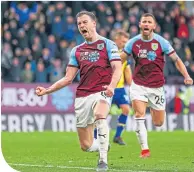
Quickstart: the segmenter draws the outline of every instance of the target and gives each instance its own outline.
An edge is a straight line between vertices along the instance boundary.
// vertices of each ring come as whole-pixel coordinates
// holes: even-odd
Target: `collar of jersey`
[[[150,42],[154,39],[155,35],[155,33],[153,33],[153,35],[152,39],[148,40],[144,40],[142,37],[142,34],[141,36],[141,40],[144,42]]]
[[[100,37],[102,36],[98,35],[99,36],[97,40],[92,42],[86,41],[85,39],[85,43],[88,44],[92,44],[96,42],[102,38]]]

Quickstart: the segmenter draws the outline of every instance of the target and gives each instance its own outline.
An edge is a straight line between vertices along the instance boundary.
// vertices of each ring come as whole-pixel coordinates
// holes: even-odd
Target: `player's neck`
[[[100,36],[99,36],[97,32],[95,32],[92,37],[86,40],[86,42],[94,42],[98,40]]]
[[[143,33],[140,35],[142,35],[142,39],[145,40],[151,40],[153,38],[154,32],[153,32],[149,35],[143,35]]]

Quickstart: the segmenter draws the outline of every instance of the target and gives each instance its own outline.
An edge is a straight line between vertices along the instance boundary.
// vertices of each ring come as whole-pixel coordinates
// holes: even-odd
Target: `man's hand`
[[[186,85],[193,85],[193,80],[189,75],[188,77],[184,79],[185,86]]]
[[[47,89],[43,87],[38,86],[35,91],[35,92],[37,96],[42,96],[46,94],[47,94]]]
[[[112,97],[114,94],[114,88],[113,88],[109,85],[110,86],[105,85],[105,86],[102,87],[105,89],[105,95],[108,97]]]

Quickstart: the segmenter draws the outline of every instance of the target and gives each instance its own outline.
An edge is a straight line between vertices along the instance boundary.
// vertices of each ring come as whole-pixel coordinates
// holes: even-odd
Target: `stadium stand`
[[[70,52],[72,48],[84,41],[77,29],[75,18],[76,13],[84,9],[94,12],[97,16],[99,23],[97,27],[100,34],[105,37],[110,38],[112,34],[119,29],[123,29],[129,33],[131,38],[138,34],[138,22],[142,13],[147,12],[153,13],[156,17],[158,25],[155,31],[170,41],[188,69],[190,75],[194,80],[194,11],[187,2],[172,2],[168,1],[164,2],[115,2],[83,2],[69,2],[46,2],[48,1],[40,2],[7,2],[3,1],[1,5],[2,9],[2,36],[1,65],[2,73],[1,78],[2,82],[23,82],[27,83],[40,82],[54,82],[60,78],[65,74],[65,69],[68,62]],[[165,75],[167,84],[183,84],[183,80],[178,72],[175,68],[174,63],[167,57],[166,59],[167,63],[165,67]],[[75,78],[75,82],[79,81],[79,75]]]

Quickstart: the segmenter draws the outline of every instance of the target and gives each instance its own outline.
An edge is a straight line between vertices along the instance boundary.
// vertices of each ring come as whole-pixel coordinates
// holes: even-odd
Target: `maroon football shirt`
[[[90,43],[85,42],[82,44],[72,49],[71,54],[70,60],[68,66],[80,68],[80,80],[79,84],[77,88],[76,97],[84,97],[94,93],[99,92],[104,90],[103,87],[105,85],[109,85],[111,81],[112,75],[112,69],[110,63],[112,61],[116,61],[114,60],[121,61],[120,57],[118,53],[118,49],[115,43],[112,41],[103,37],[100,37],[100,39],[94,42]]]
[[[170,55],[170,54],[174,53],[174,49],[172,47],[169,42],[159,35],[154,33],[153,39],[149,40],[143,40],[141,35],[138,35],[128,41],[124,48],[124,53],[125,51],[128,55],[132,55],[136,63],[135,64],[135,68],[133,76],[133,80],[136,84],[152,88],[157,88],[163,86],[165,81],[163,71],[165,62],[164,59],[164,54]]]

